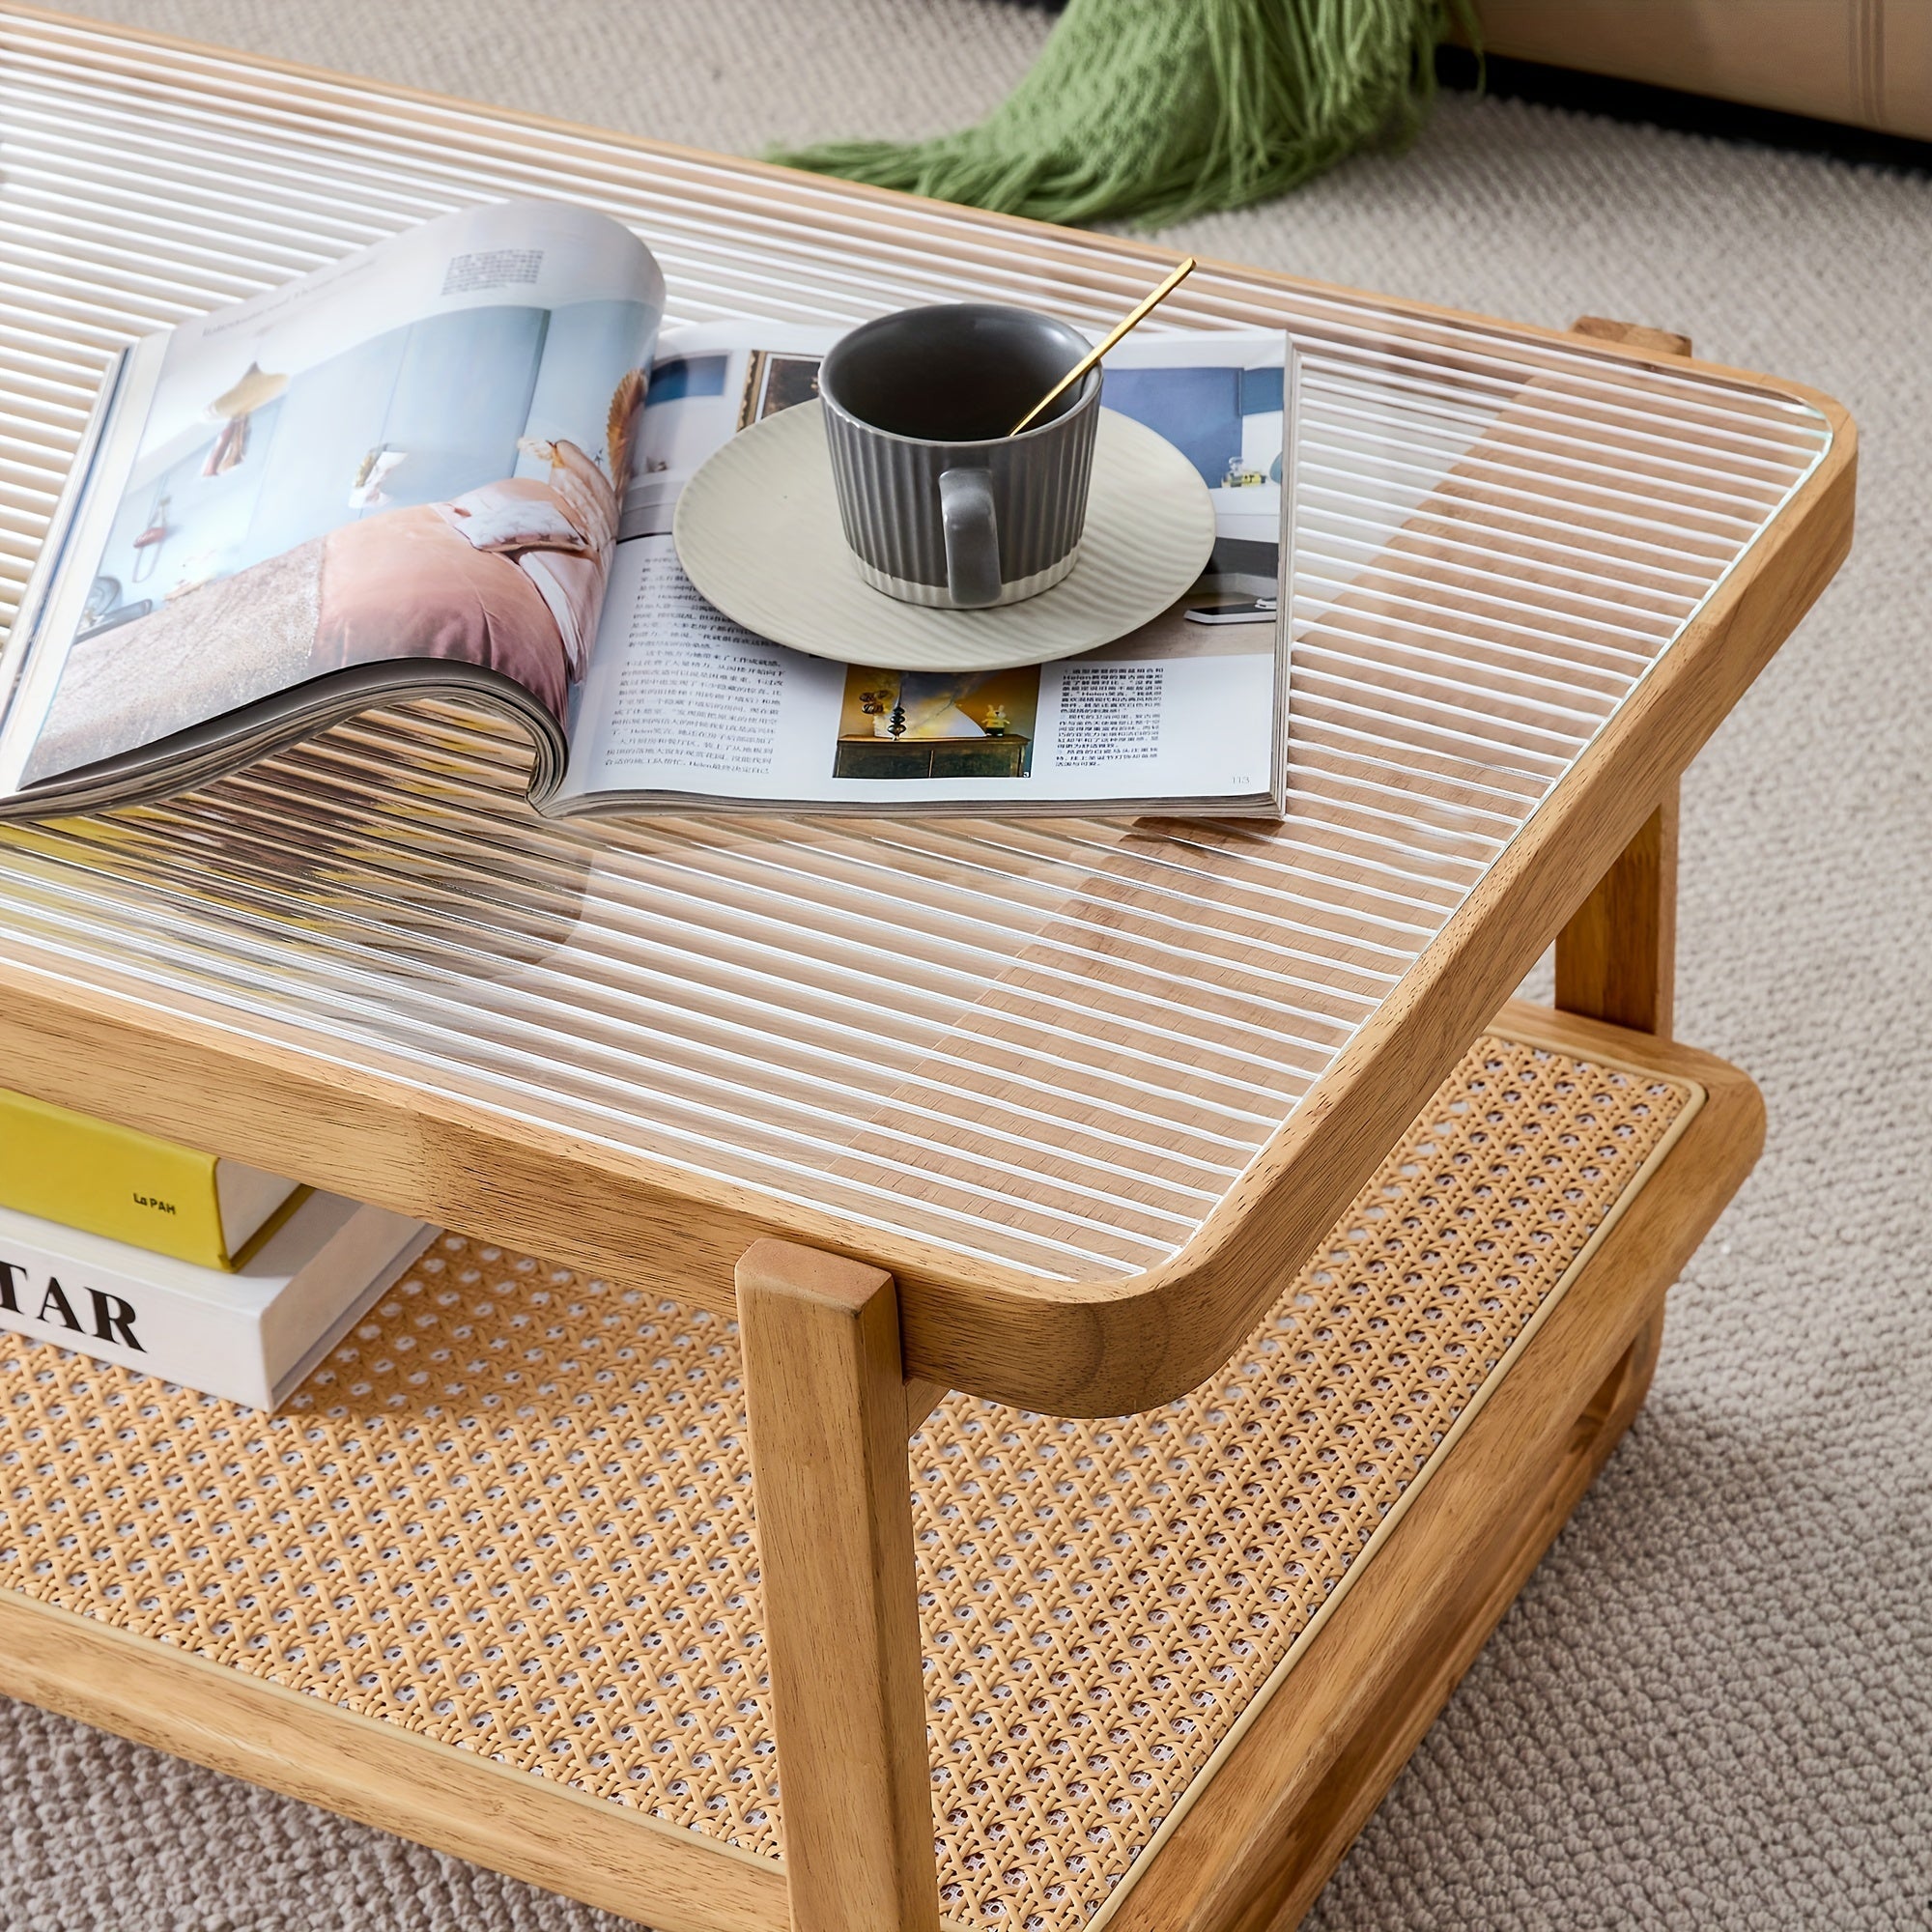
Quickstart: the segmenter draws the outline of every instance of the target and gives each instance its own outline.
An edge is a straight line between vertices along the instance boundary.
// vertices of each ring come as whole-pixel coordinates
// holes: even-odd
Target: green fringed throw
[[[1158,224],[1208,210],[1238,207],[1283,192],[1366,144],[1412,138],[1434,93],[1434,50],[1453,18],[1475,37],[1468,0],[1071,0],[1037,61],[1007,100],[976,128],[915,145],[848,140],[773,156],[792,165],[943,199],[1067,224],[1112,217]]]

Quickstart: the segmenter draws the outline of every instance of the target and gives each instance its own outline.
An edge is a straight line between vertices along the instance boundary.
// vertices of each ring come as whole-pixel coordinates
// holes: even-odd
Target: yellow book
[[[233,1270],[286,1216],[305,1190],[286,1179],[5,1090],[0,1090],[0,1206],[203,1266]]]

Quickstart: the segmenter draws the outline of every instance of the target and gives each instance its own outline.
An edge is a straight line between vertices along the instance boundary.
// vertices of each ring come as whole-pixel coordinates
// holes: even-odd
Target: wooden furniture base
[[[1708,1056],[1583,1020],[1511,1007],[1224,1374],[1177,1405],[1115,1422],[1059,1422],[956,1395],[913,1423],[913,1513],[941,1908],[949,1924],[1238,1928],[1291,1923],[1306,1906],[1637,1408],[1656,1354],[1663,1293],[1756,1154],[1762,1113],[1749,1081]],[[0,1689],[676,1932],[831,1923],[788,1898],[775,1770],[787,1727],[761,1671],[763,1578],[754,1558],[740,1360],[729,1324],[456,1240],[327,1364],[288,1417],[268,1418],[25,1344],[0,1363],[12,1495],[0,1565]],[[876,1418],[875,1300],[850,1263],[801,1316],[787,1316],[785,1250],[747,1262],[780,1319],[750,1338],[753,1380],[810,1344]],[[895,1506],[878,1488],[771,1503],[825,1529],[822,1552],[765,1552],[785,1574],[792,1630],[810,1629],[810,1574],[833,1593]],[[795,1694],[846,1703],[855,1747],[891,1729],[864,1713],[897,1681],[886,1648],[878,1676],[855,1647]],[[1492,1190],[1487,1256],[1455,1251],[1462,1186]],[[915,1922],[907,1907],[874,1902],[866,1928]],[[838,1789],[812,1830],[839,1831]],[[1614,1077],[1614,1111],[1590,1097]]]
[[[1915,0],[1779,0],[1774,4],[1739,5],[1735,0],[1476,0],[1485,52],[1867,128],[1920,141],[1932,138],[1932,13]]]

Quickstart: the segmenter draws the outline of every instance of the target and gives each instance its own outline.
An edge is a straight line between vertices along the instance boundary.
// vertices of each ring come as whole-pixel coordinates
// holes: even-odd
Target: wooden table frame
[[[1115,1925],[1123,1932],[1230,1932],[1296,1924],[1643,1404],[1662,1344],[1664,1293],[1756,1159],[1765,1132],[1762,1102],[1748,1079],[1719,1062],[1670,1046],[1676,922],[1678,781],[1674,774],[1622,849],[1555,932],[1556,1014],[1511,1006],[1503,1023],[1512,1036],[1686,1073],[1705,1083],[1709,1108],[1588,1266],[1588,1292],[1566,1303],[1457,1450],[1449,1482],[1434,1485],[1296,1669],[1295,1696],[1271,1702],[1137,1883]],[[884,1272],[790,1242],[759,1241],[736,1266],[764,1538],[776,1717],[790,1779],[785,1828],[791,1924],[801,1932],[939,1927],[928,1850],[929,1780],[904,1468],[895,1442],[927,1412],[939,1387],[910,1371],[894,1280]],[[1583,318],[1587,333],[1623,335],[1626,326]]]
[[[1297,1665],[1296,1695],[1270,1702],[1139,1878],[1117,1919],[1120,1932],[1289,1925],[1306,1908],[1641,1403],[1658,1351],[1664,1293],[1756,1156],[1763,1111],[1744,1075],[1670,1042],[1679,777],[1842,560],[1850,542],[1856,454],[1852,424],[1830,400],[1776,384],[1825,412],[1834,441],[1794,500],[1576,765],[1248,1174],[1172,1263],[1122,1282],[1019,1284],[1006,1271],[893,1237],[857,1240],[832,1219],[438,1096],[0,965],[0,1041],[11,1086],[299,1175],[306,1179],[619,1277],[669,1264],[683,1293],[742,1320],[776,1718],[786,1780],[782,1868],[417,1739],[12,1595],[0,1602],[0,1689],[662,1926],[691,1931],[908,1932],[939,1926],[903,1440],[947,1390],[965,1389],[1059,1415],[1102,1415],[1150,1408],[1209,1376],[1328,1230],[1457,1059],[1554,940],[1558,1014],[1508,1009],[1516,1036],[1698,1080],[1708,1102]],[[1681,338],[1585,320],[1604,353],[1652,362],[1689,353]]]

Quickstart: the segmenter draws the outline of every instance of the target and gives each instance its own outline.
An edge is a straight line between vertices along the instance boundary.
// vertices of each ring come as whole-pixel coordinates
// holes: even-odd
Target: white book
[[[437,1230],[407,1216],[317,1191],[301,1202],[246,1264],[232,1271],[200,1265],[0,1208],[0,1327],[262,1409],[274,1409],[426,1246]]]

